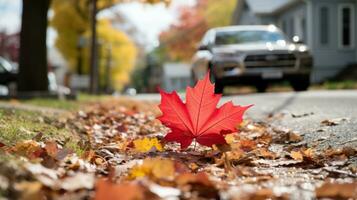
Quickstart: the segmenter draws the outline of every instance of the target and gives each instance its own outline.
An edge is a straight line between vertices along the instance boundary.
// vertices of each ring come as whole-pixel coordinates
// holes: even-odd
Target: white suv
[[[272,25],[263,26],[252,25],[250,26],[235,26],[215,28],[208,31],[203,38],[198,50],[193,58],[192,71],[192,77],[195,82],[199,79],[209,70],[211,71],[212,79],[216,84],[216,93],[222,93],[225,85],[246,84],[253,85],[257,88],[258,92],[264,92],[270,82],[281,81],[288,80],[295,91],[302,91],[307,89],[310,84],[310,74],[313,64],[313,60],[310,54],[307,46],[298,42],[293,43],[285,36],[281,30]]]

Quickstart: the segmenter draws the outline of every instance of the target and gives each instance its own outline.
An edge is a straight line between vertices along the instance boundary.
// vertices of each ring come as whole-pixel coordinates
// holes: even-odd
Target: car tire
[[[11,96],[16,96],[17,88],[17,83],[15,82],[11,82],[7,84],[7,86],[9,93],[8,95]]]
[[[265,82],[260,82],[255,85],[255,86],[258,93],[262,93],[266,92],[267,88],[268,88],[268,84]]]
[[[215,94],[223,94],[224,88],[224,84],[221,82],[223,81],[215,80]]]
[[[303,75],[298,77],[297,77],[291,80],[290,79],[290,83],[293,89],[298,92],[299,91],[305,91],[309,88],[310,84],[310,76],[308,75]]]
[[[193,86],[196,84],[197,80],[196,76],[195,75],[193,70],[191,70],[191,74],[190,78],[191,80],[190,81],[190,85]]]
[[[215,85],[215,94],[223,94],[224,89],[224,85],[222,80],[217,79],[215,74],[213,70],[213,65],[214,64],[210,63],[209,62],[208,69],[210,73],[210,79],[211,83],[214,83]]]

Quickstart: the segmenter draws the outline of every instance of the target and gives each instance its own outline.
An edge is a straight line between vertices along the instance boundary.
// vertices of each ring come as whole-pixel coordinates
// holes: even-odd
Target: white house
[[[298,36],[309,46],[314,58],[314,68],[312,78],[313,82],[318,82],[334,75],[348,65],[357,63],[357,52],[356,48],[357,34],[356,27],[357,17],[356,13],[357,7],[357,0],[239,0],[237,6],[235,14],[233,18],[233,23],[238,25],[261,24],[274,24],[281,28],[286,33],[288,37]]]

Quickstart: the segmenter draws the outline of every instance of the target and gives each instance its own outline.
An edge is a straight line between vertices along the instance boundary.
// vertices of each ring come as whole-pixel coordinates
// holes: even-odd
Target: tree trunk
[[[23,5],[22,22],[20,38],[20,47],[19,70],[18,89],[20,92],[41,91],[48,91],[48,80],[47,73],[48,75],[47,56],[46,38],[47,26],[48,22],[47,15],[49,7],[51,0],[23,0]]]
[[[96,17],[97,13],[97,0],[91,0],[91,27],[91,39],[90,58],[90,93],[93,94],[97,94],[98,92],[99,77],[98,60],[98,55],[97,36],[97,31],[96,29],[97,25],[97,21]]]

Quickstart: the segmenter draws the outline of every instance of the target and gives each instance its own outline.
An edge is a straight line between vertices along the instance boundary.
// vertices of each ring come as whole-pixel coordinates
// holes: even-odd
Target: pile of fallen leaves
[[[0,142],[0,153],[8,158],[0,162],[0,197],[11,199],[93,199],[97,200],[184,199],[293,199],[299,200],[320,199],[357,199],[357,149],[349,147],[320,151],[311,144],[307,144],[301,135],[288,129],[279,129],[263,122],[254,122],[246,119],[237,127],[230,127],[234,121],[241,121],[244,110],[249,107],[234,107],[231,103],[218,109],[208,101],[197,101],[211,106],[211,112],[205,117],[203,122],[191,116],[195,120],[187,121],[185,126],[178,122],[178,118],[170,114],[159,118],[166,126],[156,119],[158,111],[154,105],[143,112],[138,105],[146,103],[121,104],[114,100],[102,103],[94,104],[86,109],[75,113],[65,121],[58,122],[69,128],[82,139],[79,144],[81,152],[66,148],[65,141],[42,140],[39,136],[27,141],[20,142],[13,146],[6,146]],[[183,110],[178,115],[187,117],[198,112],[194,101],[188,112],[179,98],[175,93],[169,94],[163,93],[169,100],[160,105],[161,110],[166,111],[175,103],[174,108]],[[212,134],[204,124],[219,124],[219,134]],[[236,120],[220,123],[220,119],[228,117],[221,113],[232,113]],[[214,104],[220,99],[214,96]],[[201,144],[196,146],[196,141]],[[206,93],[202,92],[202,98]]]
[[[175,143],[165,143],[162,138],[169,130],[158,121],[153,114],[138,111],[136,107],[123,107],[113,102],[102,104],[95,104],[86,111],[80,111],[66,121],[83,139],[81,145],[84,150],[80,156],[70,149],[66,149],[61,141],[36,141],[36,139],[21,142],[13,146],[0,145],[1,151],[14,157],[21,157],[21,160],[10,160],[1,164],[0,179],[0,194],[11,199],[95,199],[99,200],[112,199],[269,199],[309,199],[322,198],[341,199],[356,198],[357,181],[356,148],[328,149],[320,153],[312,146],[308,146],[298,134],[286,129],[280,130],[263,123],[257,123],[246,120],[238,127],[241,133],[226,135],[227,144],[215,145],[211,148],[202,146],[191,145],[185,152]]]

